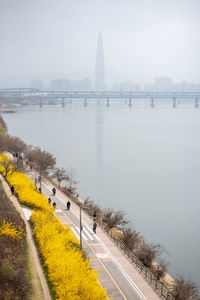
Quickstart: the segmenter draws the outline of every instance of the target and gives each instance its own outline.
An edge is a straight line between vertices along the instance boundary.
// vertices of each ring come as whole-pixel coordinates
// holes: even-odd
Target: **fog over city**
[[[136,84],[142,85],[146,83],[153,82],[155,77],[171,77],[175,83],[183,80],[200,84],[200,37],[199,33],[200,25],[200,0],[142,0],[138,1],[130,0],[79,0],[75,1],[65,0],[54,1],[50,0],[0,0],[0,37],[1,41],[0,52],[0,87],[25,86],[30,86],[30,81],[34,79],[42,79],[46,87],[49,81],[56,78],[66,78],[70,80],[79,80],[88,77],[94,87],[94,74],[98,32],[102,32],[105,65],[105,78],[107,88],[112,88],[113,84],[128,80]]]

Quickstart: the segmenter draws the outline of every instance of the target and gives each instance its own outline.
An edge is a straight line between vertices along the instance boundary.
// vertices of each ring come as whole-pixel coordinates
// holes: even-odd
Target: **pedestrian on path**
[[[14,193],[14,186],[12,184],[11,188],[12,196]]]
[[[51,198],[48,198],[48,203],[51,204]]]
[[[53,202],[53,206],[55,210],[56,207],[56,202]]]
[[[67,203],[67,210],[71,210],[70,209],[71,204],[69,200]]]
[[[53,186],[52,193],[53,191],[53,196],[55,196],[56,192],[56,188],[54,187]]]
[[[98,223],[94,222],[93,227],[93,231],[96,235],[97,224]]]
[[[94,212],[93,215],[93,221],[96,222],[96,212]]]

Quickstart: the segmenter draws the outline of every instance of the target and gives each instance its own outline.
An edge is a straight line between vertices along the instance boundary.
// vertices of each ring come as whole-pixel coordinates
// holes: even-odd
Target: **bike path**
[[[117,247],[108,237],[102,229],[98,227],[97,230],[97,234],[94,234],[92,230],[93,223],[92,219],[82,210],[82,223],[83,229],[82,234],[83,248],[88,257],[91,259],[91,267],[97,269],[98,269],[98,279],[103,287],[107,288],[107,294],[114,299],[147,300],[159,300],[160,298],[154,290]],[[53,185],[46,181],[42,186],[42,191],[49,198],[56,202],[56,206],[55,213],[60,219],[63,224],[70,224],[73,231],[78,240],[80,237],[80,214],[79,207],[71,201],[71,206],[70,210],[66,210],[66,204],[69,199],[67,196],[57,189],[56,195],[52,196],[52,191]]]

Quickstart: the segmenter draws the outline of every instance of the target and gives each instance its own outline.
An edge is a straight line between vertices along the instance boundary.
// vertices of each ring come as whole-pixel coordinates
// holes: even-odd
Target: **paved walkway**
[[[129,260],[125,256],[106,234],[99,226],[97,229],[97,235],[92,232],[93,220],[82,210],[82,221],[83,229],[82,233],[83,243],[83,247],[86,253],[91,260],[91,266],[98,269],[100,284],[107,289],[107,294],[111,296],[114,299],[146,300],[159,300],[160,298],[158,295]],[[56,208],[55,213],[60,219],[63,224],[70,224],[73,231],[77,238],[80,239],[80,208],[70,200],[71,206],[70,211],[66,210],[66,203],[69,199],[67,196],[57,189],[56,196],[51,195],[53,186],[50,182],[46,181],[42,186],[42,192],[49,198],[56,202]]]

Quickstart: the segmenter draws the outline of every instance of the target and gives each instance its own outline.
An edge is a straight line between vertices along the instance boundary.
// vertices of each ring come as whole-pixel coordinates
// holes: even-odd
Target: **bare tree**
[[[99,205],[95,204],[94,201],[90,200],[88,196],[84,201],[84,206],[88,207],[90,210],[90,211],[95,212],[99,215],[102,213],[102,210]]]
[[[142,238],[139,233],[134,230],[131,226],[130,226],[123,228],[122,235],[120,239],[121,239],[128,249],[132,250],[131,251],[137,248],[141,242]]]
[[[21,155],[24,151],[26,147],[26,145],[20,138],[16,137],[6,136],[5,141],[7,151],[14,153],[18,153],[16,154]]]
[[[7,126],[4,120],[0,114],[0,124],[4,130],[4,134],[7,130]]]
[[[15,162],[10,160],[11,159],[5,158],[4,159],[1,163],[0,161],[0,165],[2,165],[4,169],[3,175],[6,179],[9,174],[12,174],[17,171],[23,171],[23,165],[20,165]]]
[[[0,135],[0,152],[6,151],[7,150],[6,141],[6,137],[2,135]]]
[[[7,126],[3,119],[1,115],[0,116],[0,137],[6,136],[5,135],[7,131]]]
[[[159,280],[165,276],[167,272],[167,268],[169,264],[162,258],[160,258],[157,263],[153,264],[152,267],[152,271],[157,280]]]
[[[76,179],[76,175],[75,171],[71,168],[68,172],[67,170],[67,174],[68,178],[69,178],[67,187],[70,192],[71,193],[75,193],[77,188],[78,180]]]
[[[5,128],[3,128],[3,127],[0,123],[0,137],[3,136],[5,136],[5,132],[6,132]]]
[[[173,291],[173,295],[176,300],[184,300],[193,299],[198,300],[200,299],[200,295],[198,290],[198,286],[193,282],[190,279],[186,280],[182,275],[178,275],[173,285],[172,286]]]
[[[63,180],[69,181],[70,179],[68,175],[68,174],[64,168],[60,168],[56,167],[53,173],[53,174],[57,181],[58,181],[59,187],[60,189],[60,185],[62,181],[65,181]]]
[[[33,154],[34,152],[33,146],[32,145],[28,145],[25,150],[24,153],[25,158],[28,159],[29,162],[33,162],[34,158]]]
[[[40,183],[40,192],[42,187],[41,184],[42,180],[42,176],[49,173],[54,167],[56,163],[56,158],[50,153],[46,151],[41,150],[39,147],[35,147],[37,148],[34,148],[31,155],[32,159],[35,164],[37,169],[38,169],[40,175],[39,179]]]
[[[139,247],[134,251],[135,254],[142,263],[147,267],[151,267],[153,261],[154,261],[165,251],[163,247],[161,245],[157,244],[148,244],[143,240]]]
[[[103,217],[102,219],[104,223],[108,226],[109,230],[113,228],[114,228],[118,229],[123,230],[124,226],[128,224],[130,222],[124,219],[125,213],[122,211],[115,211],[112,209],[105,209],[103,212]]]

